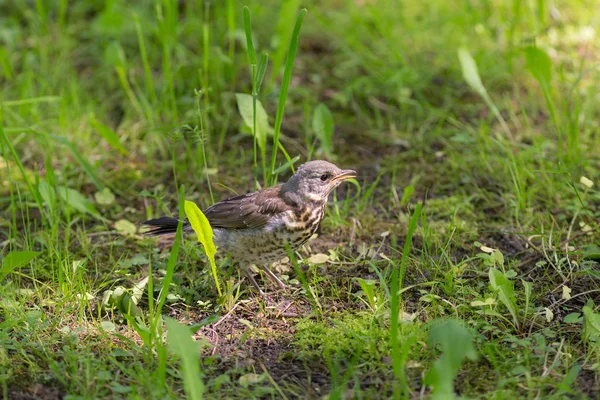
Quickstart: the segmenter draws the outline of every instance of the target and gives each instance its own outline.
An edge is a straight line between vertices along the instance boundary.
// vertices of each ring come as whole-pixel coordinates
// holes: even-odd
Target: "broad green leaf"
[[[143,317],[143,313],[136,303],[136,301],[128,289],[122,286],[118,286],[113,290],[109,290],[104,293],[102,303],[103,307],[110,307],[108,308],[116,307],[123,315],[135,318],[137,317],[141,318]]]
[[[101,205],[106,205],[106,206],[114,204],[116,199],[115,196],[109,188],[106,187],[100,191],[95,193],[94,197],[97,203]]]
[[[594,312],[592,306],[586,304],[582,309],[584,315],[584,319],[583,334],[585,340],[596,345],[600,345],[600,314]]]
[[[125,67],[127,63],[125,52],[123,48],[118,41],[113,41],[106,46],[103,56],[105,62],[111,65],[116,66]]]
[[[48,207],[52,207],[54,205],[55,199],[55,192],[53,188],[44,180],[41,180],[38,185],[38,190],[42,199],[44,202]]]
[[[549,88],[552,77],[551,76],[551,66],[552,64],[549,56],[542,50],[536,47],[530,46],[525,49],[526,65],[528,70],[531,72],[542,87]]]
[[[563,320],[566,323],[570,324],[581,323],[583,320],[582,316],[581,318],[581,313],[571,313],[567,315],[566,315]]]
[[[480,300],[473,301],[469,304],[474,307],[489,306],[494,305],[496,304],[496,300],[492,298],[488,298],[484,300],[486,301],[478,301]]]
[[[115,332],[116,330],[116,326],[110,321],[102,321],[100,325],[103,330],[109,332]]]
[[[214,256],[215,256],[217,250],[214,244],[213,237],[214,235],[208,219],[206,217],[194,202],[188,201],[186,199],[184,207],[186,216],[192,227],[198,236],[199,241],[202,245],[211,265],[212,272],[219,295],[221,295],[221,291],[217,274],[217,270]]]
[[[133,223],[125,219],[122,219],[115,222],[114,226],[117,231],[122,234],[126,236],[134,236],[137,231],[137,226]]]
[[[504,272],[505,277],[508,278],[515,278],[517,276],[517,272],[514,270],[508,270]],[[503,258],[502,259],[503,261]]]
[[[455,398],[453,382],[462,363],[465,357],[473,360],[477,359],[477,353],[473,345],[473,339],[470,331],[456,320],[451,319],[446,321],[434,321],[428,337],[428,346],[433,347],[439,347],[442,353],[439,359],[435,361],[425,377],[424,383],[433,387],[433,392],[432,399],[451,399]]]
[[[68,204],[69,206],[82,213],[89,214],[100,220],[106,221],[106,219],[102,217],[92,203],[84,196],[78,191],[73,189],[61,186],[57,188],[58,194],[62,200]]]
[[[361,288],[367,299],[372,310],[376,310],[376,306],[375,285],[376,281],[367,279],[357,278]]]
[[[409,185],[403,189],[403,195],[401,199],[400,204],[401,207],[405,207],[408,203],[415,189],[413,185]]]
[[[189,333],[192,334],[196,333],[200,328],[213,324],[217,322],[221,319],[221,315],[217,314],[213,314],[203,319],[199,322],[193,325],[188,326]]]
[[[253,109],[253,100],[251,95],[240,93],[236,93],[236,98],[240,114],[244,122],[250,129],[252,133],[256,136],[258,145],[262,151],[266,148],[267,135],[272,134],[273,128],[270,127],[267,114],[261,102],[257,99],[256,106],[256,132],[254,132]]]
[[[118,135],[111,129],[107,126],[101,123],[94,118],[92,118],[90,122],[94,128],[104,139],[113,149],[118,150],[121,154],[125,155],[129,154],[125,148],[121,143]]]
[[[202,399],[205,388],[201,378],[200,364],[199,359],[202,343],[195,341],[191,336],[188,327],[181,324],[172,318],[164,317],[167,330],[167,343],[169,350],[181,359],[180,369],[181,369],[186,397],[192,400],[198,400]]]
[[[490,254],[491,260],[495,266],[497,266],[501,268],[504,266],[504,257],[501,251],[500,251],[496,249]],[[515,273],[515,275],[513,277],[517,275]]]
[[[238,382],[242,387],[247,388],[252,385],[254,385],[262,382],[267,378],[266,374],[263,374],[250,373],[243,375],[239,378]]]
[[[585,259],[596,260],[600,260],[600,246],[593,244],[588,244],[590,245],[585,245],[583,248],[583,258]]]
[[[326,155],[331,155],[332,145],[332,139],[334,132],[334,122],[332,114],[325,104],[321,103],[315,108],[313,115],[312,127],[315,134],[319,140],[322,148]]]
[[[41,253],[34,251],[12,251],[5,256],[2,261],[2,265],[0,269],[0,280],[1,280],[14,270],[21,267],[29,262]]]
[[[519,323],[517,317],[517,308],[513,282],[508,279],[505,274],[495,268],[490,268],[489,274],[489,278],[492,288],[498,295],[500,299],[510,312],[516,327],[519,328]]]

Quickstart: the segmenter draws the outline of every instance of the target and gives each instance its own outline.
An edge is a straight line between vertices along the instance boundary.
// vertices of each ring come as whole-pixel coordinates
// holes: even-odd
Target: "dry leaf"
[[[328,261],[329,260],[329,256],[325,254],[319,253],[317,254],[311,255],[308,259],[309,262],[313,264],[322,264]]]
[[[565,285],[565,286],[562,287],[562,299],[567,300],[571,299],[571,295],[572,289]]]

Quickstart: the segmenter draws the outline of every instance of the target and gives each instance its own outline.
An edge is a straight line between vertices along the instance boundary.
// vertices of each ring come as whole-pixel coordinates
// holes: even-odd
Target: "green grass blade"
[[[194,400],[199,400],[203,398],[204,386],[201,377],[198,359],[200,352],[200,343],[196,342],[191,336],[187,327],[170,318],[165,318],[165,322],[167,329],[167,341],[169,349],[181,359],[181,364],[180,369],[182,372],[184,387],[187,398]]]
[[[154,329],[161,317],[161,311],[165,303],[173,276],[175,267],[177,260],[182,239],[182,234],[184,218],[184,187],[181,185],[179,193],[180,206],[179,213],[179,221],[176,233],[175,238],[167,265],[166,273],[162,283],[162,286],[157,303],[156,316],[154,323]]]
[[[92,118],[90,122],[91,124],[96,130],[113,149],[118,150],[121,154],[125,155],[129,154],[125,148],[121,143],[118,135],[111,129],[107,126],[101,123],[96,119]]]
[[[256,65],[256,54],[255,49],[253,44],[251,24],[250,13],[249,8],[245,5],[243,9],[244,21],[244,27],[246,39],[247,47],[247,52],[250,65]]]
[[[295,24],[288,51],[286,63],[280,90],[280,94],[278,104],[274,129],[273,140],[273,148],[269,173],[271,176],[271,181],[272,185],[276,181],[276,177],[272,174],[275,169],[277,155],[277,151],[279,147],[279,139],[285,106],[294,62],[297,50],[300,31],[304,17],[307,13],[307,9],[302,9],[299,14]]]
[[[400,392],[406,390],[398,386],[403,379],[403,375],[402,354],[400,346],[399,328],[398,324],[399,320],[401,297],[400,289],[402,286],[407,263],[412,244],[412,238],[420,218],[422,208],[422,204],[418,203],[411,217],[400,263],[400,268],[394,268],[392,272],[390,300],[390,322],[391,330],[390,335],[394,375],[397,381],[396,385],[394,385],[394,390],[397,399],[400,395]]]
[[[300,5],[300,0],[289,0],[280,3],[281,7],[279,11],[279,19],[276,27],[275,28],[275,33],[280,39],[280,43],[285,43],[290,40],[290,33],[288,27],[292,25],[295,16]],[[285,49],[283,46],[279,46],[275,51],[273,55],[273,67],[270,79],[271,83],[275,81],[280,72],[285,56]]]
[[[476,63],[469,51],[464,48],[458,49],[458,56],[464,79],[471,88],[482,97],[491,110],[509,139],[514,142],[514,138],[507,124],[489,95],[481,80]]]
[[[103,190],[105,186],[97,176],[95,172],[93,167],[83,158],[78,150],[73,143],[63,136],[53,135],[48,136],[67,147],[71,152],[73,156],[87,174],[90,179],[99,191]],[[33,131],[32,132],[40,135],[44,135]]]
[[[155,92],[152,74],[150,64],[146,47],[138,15],[134,13],[134,20],[140,54],[144,71],[144,76],[145,80],[146,90],[153,104],[156,104],[157,100],[156,92]]]
[[[43,208],[43,203],[40,195],[36,187],[34,187],[25,171],[25,169],[15,149],[5,133],[2,124],[0,124],[0,138],[4,141],[18,168],[25,182],[27,187],[34,198],[40,210],[44,209]]]
[[[268,54],[266,53],[262,53],[260,57],[258,65],[256,71],[256,86],[255,90],[257,96],[260,92],[260,91],[266,72],[268,64]]]

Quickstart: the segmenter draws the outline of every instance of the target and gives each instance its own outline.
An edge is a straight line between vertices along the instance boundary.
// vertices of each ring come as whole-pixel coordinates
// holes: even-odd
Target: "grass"
[[[384,0],[301,2],[248,2],[248,16],[237,2],[146,1],[133,6],[118,2],[68,4],[62,1],[0,4],[0,355],[0,387],[3,398],[317,398],[451,398],[595,398],[600,388],[600,267],[600,187],[597,12],[594,2],[500,1],[452,3]],[[259,298],[227,258],[217,257],[219,296],[208,258],[194,238],[178,237],[175,244],[146,239],[138,233],[138,222],[161,215],[183,215],[183,199],[195,201],[202,210],[217,200],[288,178],[294,163],[325,157],[342,167],[359,171],[358,181],[340,187],[333,196],[317,238],[274,268],[293,290]]]

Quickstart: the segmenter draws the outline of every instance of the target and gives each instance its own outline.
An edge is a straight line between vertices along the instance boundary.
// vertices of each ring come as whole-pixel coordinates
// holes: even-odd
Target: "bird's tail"
[[[148,220],[141,224],[151,228],[143,233],[148,236],[158,236],[176,233],[179,221],[177,218],[165,217],[160,217],[160,218]],[[189,221],[184,221],[183,229],[187,231],[190,226]]]

